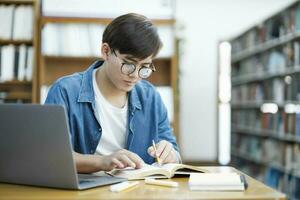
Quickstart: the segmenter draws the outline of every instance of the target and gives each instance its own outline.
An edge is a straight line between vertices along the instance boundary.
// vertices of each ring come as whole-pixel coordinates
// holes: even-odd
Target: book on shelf
[[[160,166],[156,163],[155,163],[151,165],[145,164],[139,169],[134,169],[129,167],[124,169],[115,169],[107,173],[112,176],[127,178],[129,180],[135,180],[144,179],[149,177],[156,178],[170,178],[176,175],[185,175],[183,176],[189,175],[193,173],[204,173],[209,172],[209,171],[200,167],[190,165],[180,164],[171,163]]]
[[[30,81],[32,80],[33,70],[34,60],[33,62],[34,56],[34,50],[32,46],[27,46],[23,44],[18,46],[12,45],[10,45],[0,46],[0,72],[1,70],[0,77],[0,82],[10,81],[14,80],[23,81],[25,80]]]
[[[0,5],[0,22],[1,26],[0,33],[0,39],[4,40],[8,40],[12,38],[13,20],[14,8],[16,7],[13,5]]]
[[[300,112],[299,112],[297,113],[296,114],[296,125],[295,130],[296,134],[295,132],[297,138],[300,139]],[[300,165],[299,166],[300,168]]]
[[[40,91],[40,96],[41,94],[40,99],[40,103],[43,104],[44,104],[48,94],[49,90],[51,87],[51,85],[42,85]]]
[[[42,12],[44,16],[49,16],[76,17],[85,17],[108,18],[114,18],[118,16],[129,12],[140,13],[145,15],[149,18],[158,19],[169,19],[174,18],[175,6],[175,0],[154,0],[150,1],[146,0],[140,0],[138,4],[133,0],[119,0],[115,1],[93,0],[86,0],[83,5],[79,0],[67,0],[63,1],[57,0],[42,0]],[[104,6],[105,6],[105,9],[98,9]]]
[[[190,190],[211,191],[242,191],[246,189],[248,185],[248,184],[244,175],[241,175],[233,172],[231,173],[195,173],[190,175],[189,182],[188,182]]]
[[[173,92],[172,87],[168,86],[156,86],[156,88],[160,95],[164,104],[166,107],[168,114],[168,118],[170,122],[173,122],[174,116],[174,107]]]
[[[33,25],[34,15],[33,8],[32,6],[28,6],[22,5],[16,7],[14,13],[14,17],[13,22],[14,22],[13,26],[12,39],[15,40],[31,40],[33,35]]]
[[[1,46],[1,66],[1,75],[0,80],[2,81],[6,81],[13,80],[14,76],[14,69],[15,51],[15,46],[13,45],[8,45],[6,46]]]
[[[98,24],[74,24],[70,23],[64,24],[50,24],[45,25],[42,31],[42,54],[48,56],[64,56],[87,57],[92,56],[97,57],[100,55],[100,51],[99,46],[102,42],[102,35],[106,26]],[[161,39],[163,43],[163,46],[157,57],[171,57],[174,53],[174,31],[171,26],[165,25],[163,26],[158,26],[158,31]]]
[[[0,22],[1,26],[0,35],[0,39],[5,40],[31,40],[33,35],[33,28],[34,16],[33,7],[29,5],[0,5]]]

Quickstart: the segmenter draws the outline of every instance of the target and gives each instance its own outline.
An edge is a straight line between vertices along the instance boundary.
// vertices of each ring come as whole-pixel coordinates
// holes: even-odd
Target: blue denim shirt
[[[86,154],[94,154],[101,138],[102,132],[101,125],[97,120],[95,114],[95,100],[92,79],[93,70],[101,66],[104,61],[96,61],[85,71],[60,78],[54,83],[49,91],[45,104],[58,104],[64,106],[67,113],[72,144],[75,152]],[[178,152],[178,147],[167,117],[167,111],[160,96],[153,85],[144,80],[140,80],[129,93],[128,112],[128,120],[127,124],[125,148],[137,154],[147,163],[152,164],[154,160],[147,152],[148,147],[152,146],[152,140],[158,142],[162,140],[166,140],[173,144],[174,149]]]

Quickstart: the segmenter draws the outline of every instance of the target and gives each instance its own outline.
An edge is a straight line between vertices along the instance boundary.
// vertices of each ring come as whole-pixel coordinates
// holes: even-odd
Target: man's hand
[[[134,153],[124,149],[122,149],[112,154],[107,156],[95,155],[86,155],[73,152],[74,159],[76,164],[77,172],[80,173],[91,173],[99,171],[109,171],[115,168],[117,168],[121,169],[127,167],[140,168],[143,166],[144,162],[138,155]]]
[[[176,151],[173,147],[173,145],[169,142],[165,140],[162,140],[156,144],[157,154],[157,155],[160,159],[162,163],[162,164],[167,163],[177,163],[179,162]],[[156,158],[155,150],[154,150],[153,146],[151,146],[148,148],[148,152],[152,157]]]
[[[128,167],[136,168],[140,168],[143,166],[144,162],[138,155],[134,153],[124,149],[122,149],[110,155],[106,156],[101,156],[102,162],[102,170],[107,171],[109,171],[115,168],[119,168],[120,169]]]

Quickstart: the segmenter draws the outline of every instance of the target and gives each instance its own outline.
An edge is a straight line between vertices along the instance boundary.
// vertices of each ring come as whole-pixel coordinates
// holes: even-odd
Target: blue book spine
[[[296,125],[295,123],[296,129],[295,127],[296,137],[299,138],[300,138],[300,113],[296,113]]]

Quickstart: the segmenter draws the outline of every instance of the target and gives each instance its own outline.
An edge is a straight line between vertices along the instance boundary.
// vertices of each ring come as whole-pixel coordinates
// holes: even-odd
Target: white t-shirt
[[[97,119],[101,126],[102,130],[102,135],[96,150],[96,154],[104,155],[108,155],[113,153],[121,149],[125,148],[126,129],[127,123],[128,100],[123,108],[119,108],[114,106],[108,102],[102,94],[96,82],[96,74],[97,68],[93,72],[93,86],[95,97],[95,107],[96,111],[95,114]]]

